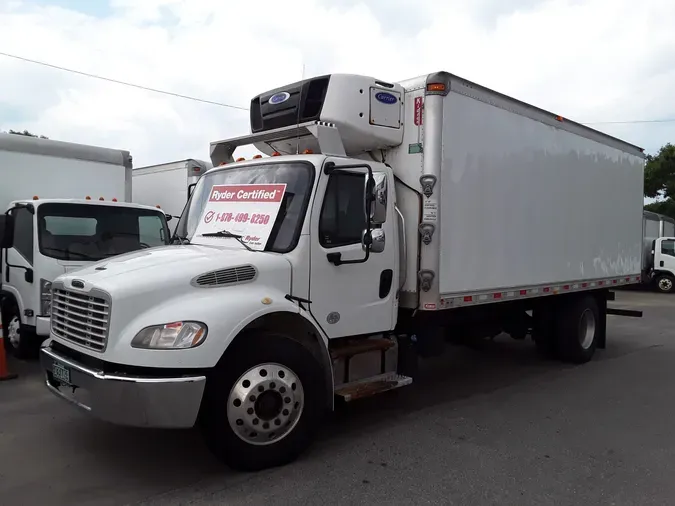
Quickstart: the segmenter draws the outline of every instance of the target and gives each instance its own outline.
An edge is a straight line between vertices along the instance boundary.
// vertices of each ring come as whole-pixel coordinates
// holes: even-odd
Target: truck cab
[[[654,240],[652,245],[651,258],[653,259],[652,274],[651,274],[654,284],[659,291],[665,293],[671,293],[675,291],[675,237],[661,237]]]
[[[169,232],[166,218],[163,212],[156,208],[126,203],[85,199],[41,199],[37,197],[30,200],[18,200],[11,202],[2,219],[4,231],[0,230],[3,241],[1,252],[0,311],[9,350],[23,358],[36,357],[39,345],[50,333],[51,282],[60,275],[80,269],[95,262],[134,250],[145,249],[168,244]],[[65,334],[77,333],[67,318],[56,323]]]

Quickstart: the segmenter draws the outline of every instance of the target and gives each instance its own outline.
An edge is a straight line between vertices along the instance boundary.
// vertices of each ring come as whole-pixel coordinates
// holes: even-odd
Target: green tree
[[[17,131],[10,129],[8,133],[11,134],[20,135],[39,138],[45,139],[49,139],[46,136],[33,134],[27,130],[19,131]]]
[[[648,155],[645,168],[644,193],[645,197],[656,198],[661,198],[662,200],[646,205],[645,209],[675,218],[675,145],[668,143],[659,150],[656,155]]]

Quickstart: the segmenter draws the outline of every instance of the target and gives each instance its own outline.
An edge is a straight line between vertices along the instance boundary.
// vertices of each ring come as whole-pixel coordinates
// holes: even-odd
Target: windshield
[[[314,178],[314,166],[308,162],[272,162],[251,166],[234,166],[225,169],[208,172],[201,177],[179,222],[176,227],[175,235],[183,239],[192,240],[207,205],[212,205],[214,201],[212,190],[221,191],[220,195],[227,195],[227,189],[234,187],[225,185],[246,185],[245,194],[254,197],[256,191],[247,185],[266,185],[258,188],[271,189],[281,186],[283,193],[280,202],[269,204],[267,208],[253,206],[251,202],[230,200],[231,206],[224,209],[223,213],[217,213],[218,226],[214,224],[208,231],[229,230],[235,233],[245,229],[240,226],[242,220],[259,221],[260,225],[269,226],[268,234],[261,249],[281,253],[289,252],[296,246],[304,218]],[[266,223],[267,216],[276,217]],[[269,205],[273,206],[272,211],[268,212]],[[249,237],[244,235],[244,241]]]
[[[46,203],[38,206],[38,232],[39,250],[42,255],[61,260],[79,260],[94,261],[140,249],[168,244],[168,230],[163,212],[141,209],[112,206],[65,203]]]

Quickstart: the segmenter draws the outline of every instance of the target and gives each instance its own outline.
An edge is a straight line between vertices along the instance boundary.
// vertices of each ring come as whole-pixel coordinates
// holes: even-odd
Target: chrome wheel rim
[[[304,389],[298,376],[288,367],[275,363],[264,363],[251,368],[239,377],[230,391],[228,398],[227,416],[230,427],[239,438],[252,445],[268,445],[278,442],[292,432],[300,418],[304,407]]]
[[[585,309],[581,316],[579,324],[579,341],[583,349],[588,349],[593,343],[596,331],[596,320],[593,311],[589,309]]]
[[[659,288],[663,291],[671,291],[673,287],[673,282],[671,279],[667,278],[661,278],[659,281]]]
[[[11,320],[8,326],[7,331],[7,335],[9,343],[13,348],[18,348],[20,344],[20,333],[19,331],[20,327],[20,323],[18,317],[14,316]]]

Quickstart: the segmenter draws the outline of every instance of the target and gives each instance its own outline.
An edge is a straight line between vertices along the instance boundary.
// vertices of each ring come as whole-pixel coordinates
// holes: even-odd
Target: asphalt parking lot
[[[532,345],[501,337],[476,349],[450,347],[446,355],[423,365],[423,377],[412,386],[344,408],[329,419],[317,443],[300,460],[288,466],[253,474],[238,474],[223,468],[206,452],[196,432],[123,429],[92,420],[46,392],[36,363],[11,363],[21,378],[0,384],[0,505],[95,505],[142,504],[153,505],[252,504],[391,504],[610,505],[675,504],[675,329],[675,296],[643,292],[620,292],[614,306],[644,310],[643,319],[610,317],[608,349],[598,353],[594,362],[576,367],[539,359]]]

